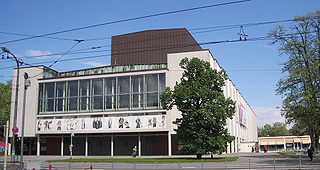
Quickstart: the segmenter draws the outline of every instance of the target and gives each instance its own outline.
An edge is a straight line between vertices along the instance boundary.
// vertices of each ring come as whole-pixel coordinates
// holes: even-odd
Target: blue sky
[[[91,1],[75,0],[61,0],[49,1],[33,0],[29,1],[3,0],[1,3],[0,46],[5,46],[17,56],[22,58],[24,62],[34,65],[49,65],[61,56],[46,56],[50,54],[64,53],[77,43],[73,41],[42,38],[37,38],[23,41],[8,43],[2,43],[8,41],[23,38],[26,36],[10,35],[4,33],[15,33],[31,35],[38,35],[86,26],[170,11],[235,1],[237,0],[163,0],[159,1],[143,0],[112,0],[108,1],[100,0]],[[81,50],[93,47],[103,46],[98,50],[86,50],[90,53],[71,55],[65,55],[62,60],[75,58],[106,55],[104,56],[82,60],[62,61],[55,64],[51,67],[59,72],[105,65],[110,63],[110,52],[111,36],[146,30],[178,28],[187,28],[199,43],[203,42],[239,39],[239,27],[231,29],[201,33],[195,33],[200,30],[190,30],[199,28],[272,21],[285,20],[320,9],[320,0],[253,0],[252,1],[185,12],[114,24],[54,35],[50,37],[70,39],[85,39],[71,50]],[[248,42],[226,43],[201,46],[205,49],[210,49],[212,54],[226,71],[233,82],[257,115],[259,128],[267,123],[271,124],[277,121],[284,121],[276,107],[280,107],[282,102],[281,96],[275,96],[276,83],[282,77],[281,70],[281,63],[286,60],[286,56],[279,56],[276,46],[271,46],[269,41],[246,41]],[[243,28],[245,32],[250,38],[265,36],[277,24],[267,24]],[[15,62],[8,60],[0,60],[0,83],[12,79],[12,71],[15,66]],[[288,22],[278,24],[288,26]],[[38,58],[32,56],[44,55]],[[97,38],[101,40],[91,40]]]

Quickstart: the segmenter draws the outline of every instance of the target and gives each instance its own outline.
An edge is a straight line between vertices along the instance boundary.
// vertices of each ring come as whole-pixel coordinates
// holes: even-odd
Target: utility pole
[[[30,87],[30,80],[28,80],[29,77],[27,73],[25,71],[24,76],[24,90],[23,107],[22,120],[21,135],[21,139],[20,156],[20,161],[22,165],[23,163],[23,158],[24,142],[24,131],[25,117],[25,113],[26,97],[26,92],[29,85]]]
[[[19,77],[20,65],[24,64],[23,63],[23,62],[18,60],[16,56],[12,53],[5,47],[1,47],[1,51],[2,49],[3,53],[7,53],[7,59],[13,59],[16,63],[17,67],[16,78],[15,86],[16,86],[15,92],[15,96],[14,113],[13,126],[11,127],[16,127],[17,123],[17,116],[18,100],[19,82]],[[12,142],[11,140],[12,148],[12,154],[14,157],[15,153],[15,134],[13,134],[12,137]],[[13,57],[11,57],[8,55],[9,54]],[[4,57],[1,58],[4,59]]]

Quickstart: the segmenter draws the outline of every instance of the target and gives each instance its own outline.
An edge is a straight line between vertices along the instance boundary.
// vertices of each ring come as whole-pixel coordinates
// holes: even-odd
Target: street
[[[212,162],[184,163],[164,163],[158,164],[144,163],[134,164],[134,162],[130,163],[72,163],[70,164],[65,162],[61,163],[57,163],[55,162],[51,163],[51,170],[64,170],[69,169],[76,170],[89,170],[91,165],[93,170],[106,170],[111,169],[118,170],[151,169],[175,170],[180,169],[196,169],[194,170],[202,169],[206,170],[207,169],[281,169],[285,170],[292,169],[319,169],[320,163],[319,156],[315,156],[313,161],[311,162],[307,156],[308,155],[282,155],[275,153],[256,153],[254,154],[248,153],[244,154],[243,153],[239,154],[228,154],[222,156],[237,156],[240,158],[234,162]],[[68,156],[60,157],[62,156],[25,156],[25,169],[29,169],[28,165],[36,163],[40,163],[42,169],[49,169],[49,160],[68,159]],[[140,158],[170,158],[167,156],[144,156]],[[172,156],[172,158],[189,158],[192,156]],[[91,156],[88,158],[107,158],[109,157],[103,156]],[[8,163],[8,169],[13,169],[13,165]],[[15,165],[15,169],[20,169],[20,164]],[[1,167],[3,170],[3,157],[0,158],[2,162]],[[85,158],[82,156],[74,156],[74,158]],[[131,158],[129,157],[114,157],[117,158]],[[300,162],[300,156],[301,158],[301,165]],[[205,156],[206,159],[209,156]]]

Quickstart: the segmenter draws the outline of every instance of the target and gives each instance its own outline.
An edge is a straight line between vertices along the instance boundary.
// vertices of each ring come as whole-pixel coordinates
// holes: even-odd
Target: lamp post
[[[2,49],[3,53],[7,53],[7,58],[7,59],[11,58],[12,59],[16,62],[17,67],[16,82],[15,97],[14,112],[13,127],[16,127],[17,121],[17,115],[18,99],[19,83],[19,78],[20,64],[21,66],[23,62],[18,60],[16,56],[12,53],[5,47],[1,47],[1,51]],[[12,146],[12,155],[15,155],[15,135],[12,135],[12,142],[11,140]],[[13,57],[10,57],[8,54],[9,54]]]
[[[30,87],[30,80],[28,80],[29,77],[27,73],[25,71],[24,76],[24,92],[23,105],[22,120],[21,135],[21,139],[20,156],[20,161],[22,165],[23,161],[23,157],[24,135],[24,131],[25,117],[25,113],[26,97],[26,91],[28,87],[29,85]]]

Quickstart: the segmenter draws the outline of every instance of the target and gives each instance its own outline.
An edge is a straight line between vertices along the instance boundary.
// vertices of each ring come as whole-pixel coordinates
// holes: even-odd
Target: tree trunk
[[[202,155],[203,154],[197,154],[196,157],[197,155],[197,159],[201,159]]]
[[[316,152],[319,148],[319,134],[316,134],[314,138],[315,141],[313,142],[315,142],[314,145],[315,143],[314,148]]]

